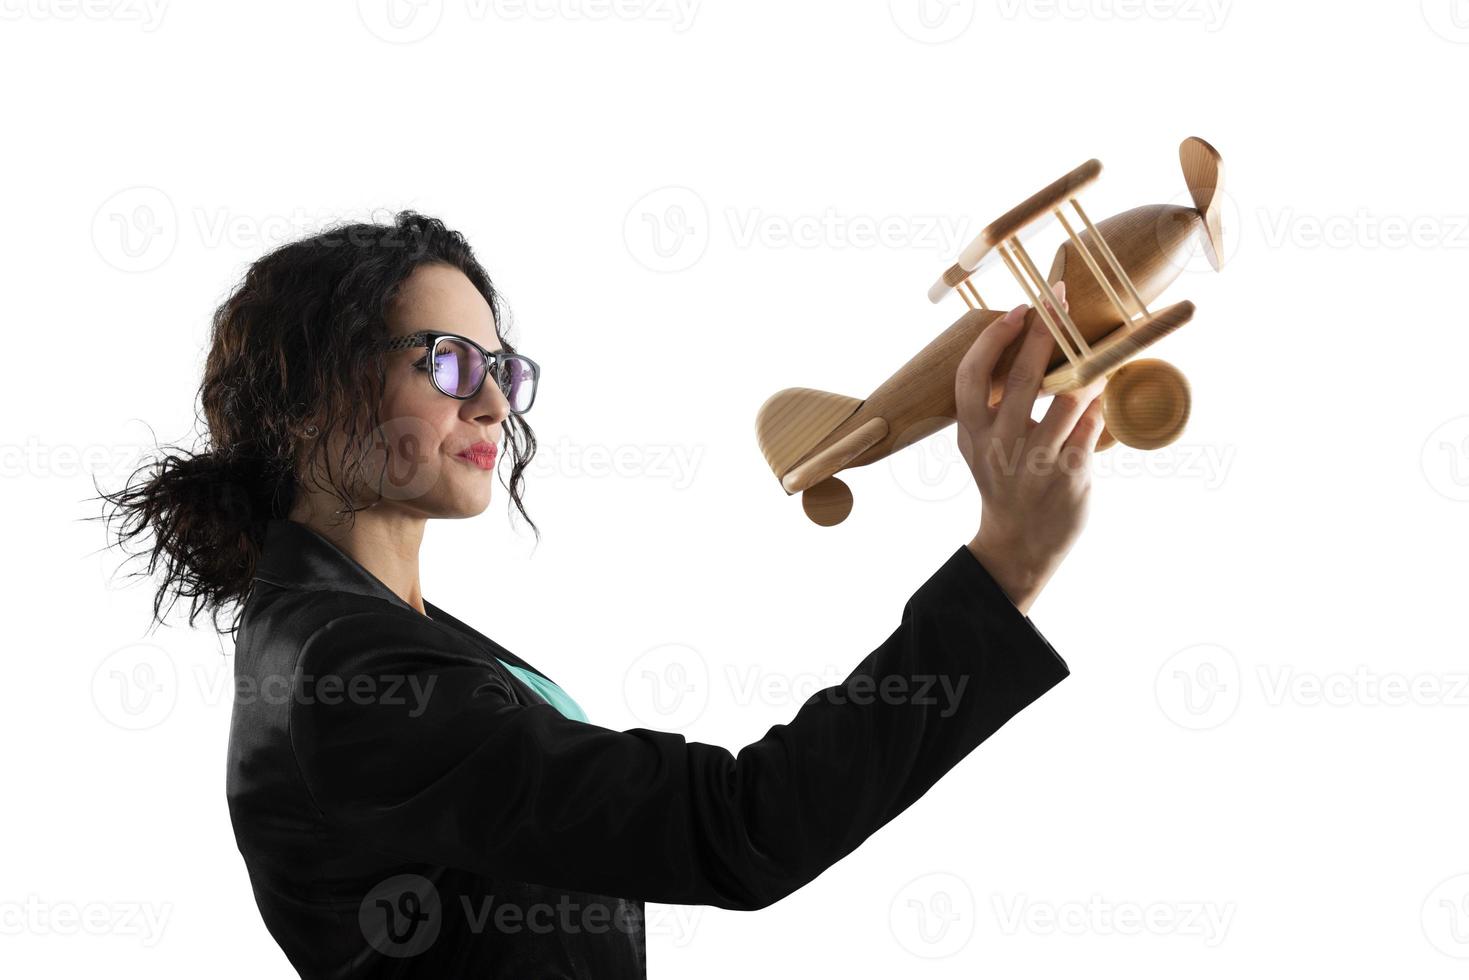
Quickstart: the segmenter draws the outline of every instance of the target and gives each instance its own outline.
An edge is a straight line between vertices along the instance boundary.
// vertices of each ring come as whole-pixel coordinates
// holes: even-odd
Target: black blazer
[[[1002,724],[1068,674],[1067,665],[962,545],[910,596],[899,624],[842,682],[809,698],[792,719],[737,752],[644,727],[618,731],[564,717],[495,660],[535,668],[429,602],[422,615],[331,542],[299,522],[271,520],[237,638],[227,788],[232,823],[264,922],[302,977],[524,977],[611,980],[646,977],[643,902],[701,904],[747,911],[766,907],[809,882],[900,813]]]

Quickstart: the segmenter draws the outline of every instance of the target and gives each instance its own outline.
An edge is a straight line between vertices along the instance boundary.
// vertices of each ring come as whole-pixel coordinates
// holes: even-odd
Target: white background
[[[288,976],[291,970],[259,919],[224,806],[231,645],[202,621],[148,631],[153,585],[124,577],[89,496],[119,486],[155,441],[190,444],[210,311],[265,249],[333,221],[414,206],[466,233],[515,313],[511,340],[546,367],[532,423],[542,443],[526,498],[544,541],[508,521],[503,487],[481,519],[431,526],[423,560],[425,593],[548,672],[606,727],[656,727],[738,750],[848,671],[895,627],[908,595],[975,530],[980,504],[948,429],[893,459],[845,474],[857,506],[839,528],[812,525],[767,469],[752,435],[756,408],[778,388],[803,385],[863,397],[963,310],[956,297],[935,308],[924,291],[981,225],[1090,156],[1106,167],[1083,201],[1094,220],[1145,203],[1184,202],[1177,143],[1196,134],[1217,146],[1226,164],[1228,265],[1216,274],[1197,257],[1163,298],[1197,303],[1196,321],[1155,349],[1191,378],[1195,412],[1181,441],[1152,455],[1119,448],[1099,456],[1090,526],[1031,614],[1074,671],[854,853],[789,898],[760,913],[649,906],[651,976],[1197,977],[1310,974],[1462,976],[1469,956],[1469,850],[1462,746],[1469,710],[1461,574],[1469,504],[1469,342],[1460,295],[1469,236],[1460,94],[1469,68],[1469,4],[1037,0],[823,3],[546,0],[383,4],[3,0],[5,368],[7,678],[0,688],[5,753],[0,968],[7,976]],[[659,712],[643,678],[675,662],[696,682],[675,712]],[[981,286],[996,306],[1024,299],[1002,269]],[[1047,267],[1055,237],[1030,248]]]

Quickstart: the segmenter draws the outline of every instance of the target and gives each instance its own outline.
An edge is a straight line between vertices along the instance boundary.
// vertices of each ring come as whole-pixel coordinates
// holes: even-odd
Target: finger
[[[1019,351],[1008,371],[1001,400],[995,419],[996,433],[1005,439],[1023,435],[1028,429],[1032,410],[1048,363],[1055,347],[1055,342],[1038,310],[1032,309],[1029,315],[1029,325]]]
[[[1063,310],[1069,311],[1069,303],[1066,296],[1065,280],[1059,280],[1050,287],[1061,303]]]
[[[961,360],[956,373],[956,413],[960,419],[969,419],[986,426],[993,418],[989,405],[995,365],[1022,328],[1027,307],[1022,305],[993,320],[983,328]]]
[[[1099,392],[1078,419],[1066,440],[1062,452],[1074,446],[1089,455],[1094,452],[1103,426],[1103,401]]]
[[[1069,312],[1069,303],[1066,297],[1064,280],[1060,280],[1050,286],[1050,292],[1054,294],[1059,302],[1062,309]],[[1039,296],[1047,309],[1051,312],[1053,317],[1059,319],[1055,306],[1043,291]]]
[[[1064,442],[1072,433],[1078,421],[1086,410],[1097,400],[1106,384],[1106,376],[1102,375],[1083,387],[1060,392],[1053,397],[1046,413],[1032,436],[1033,445],[1042,445],[1056,452],[1060,451]]]

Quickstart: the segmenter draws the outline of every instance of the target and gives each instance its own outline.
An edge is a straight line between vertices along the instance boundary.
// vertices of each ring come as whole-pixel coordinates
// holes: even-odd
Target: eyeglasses
[[[450,397],[462,400],[470,398],[479,392],[487,376],[493,376],[514,414],[525,414],[534,402],[540,370],[535,361],[521,354],[487,350],[468,338],[458,335],[433,331],[422,331],[386,342],[379,348],[384,352],[423,347],[431,348],[429,355],[414,364],[420,368],[427,362],[434,364],[429,376],[436,389]]]

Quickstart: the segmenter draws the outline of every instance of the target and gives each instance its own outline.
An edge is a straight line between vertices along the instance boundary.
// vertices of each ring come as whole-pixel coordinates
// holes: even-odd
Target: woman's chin
[[[451,511],[451,516],[457,518],[466,518],[478,516],[488,508],[492,496],[488,479],[481,481],[482,485],[477,487],[457,487],[446,510]]]

